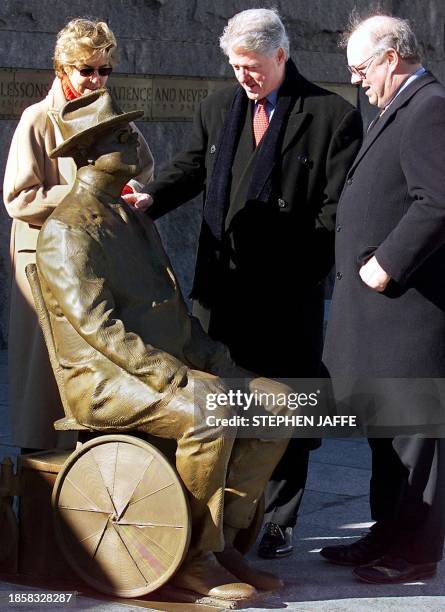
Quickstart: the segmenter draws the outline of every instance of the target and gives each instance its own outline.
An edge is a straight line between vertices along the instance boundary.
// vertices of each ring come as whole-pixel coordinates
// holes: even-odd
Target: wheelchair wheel
[[[104,593],[124,597],[133,597],[147,594],[163,585],[175,572],[183,560],[188,548],[191,530],[189,506],[180,481],[174,469],[154,446],[138,438],[127,435],[104,435],[87,442],[70,456],[57,477],[52,496],[56,534],[59,545],[71,567],[87,584]]]

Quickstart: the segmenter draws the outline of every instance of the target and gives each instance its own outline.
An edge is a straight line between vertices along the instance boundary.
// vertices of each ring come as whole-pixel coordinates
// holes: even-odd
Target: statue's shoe
[[[201,552],[195,556],[186,559],[181,567],[171,581],[174,586],[180,588],[190,590],[205,596],[217,598],[223,600],[248,600],[255,599],[258,595],[257,591],[252,585],[241,582],[232,574],[219,564],[214,554],[210,552]]]
[[[273,574],[259,569],[255,567],[250,566],[246,559],[238,550],[233,547],[227,547],[221,552],[215,553],[216,558],[221,565],[232,574],[242,581],[251,585],[260,590],[270,591],[274,591],[282,588],[284,583],[280,578]]]

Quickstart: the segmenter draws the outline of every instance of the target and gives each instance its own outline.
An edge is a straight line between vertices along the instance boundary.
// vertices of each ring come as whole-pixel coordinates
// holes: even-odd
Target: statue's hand
[[[196,370],[188,370],[187,377],[187,384],[177,388],[173,397],[169,405],[172,410],[172,414],[176,411],[189,412],[194,421],[194,425],[197,430],[201,430],[201,426],[206,423],[206,419],[211,415],[219,417],[226,417],[236,413],[236,407],[218,406],[217,397],[223,397],[227,393],[228,389],[221,378],[208,373]],[[207,431],[206,425],[202,431]]]

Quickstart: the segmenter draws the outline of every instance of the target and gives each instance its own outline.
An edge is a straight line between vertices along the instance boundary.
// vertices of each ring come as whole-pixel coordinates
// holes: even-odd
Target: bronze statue
[[[287,440],[234,439],[232,428],[223,424],[209,426],[206,421],[206,396],[227,390],[220,376],[244,379],[251,391],[259,388],[271,390],[276,383],[254,377],[234,364],[225,346],[208,337],[195,319],[188,314],[169,261],[155,227],[148,216],[131,209],[120,197],[123,185],[138,172],[138,137],[128,124],[142,114],[137,111],[122,113],[106,90],[100,90],[67,103],[52,119],[64,141],[50,153],[51,157],[73,157],[78,168],[73,188],[43,226],[38,240],[37,263],[44,297],[49,313],[59,360],[63,367],[66,396],[78,423],[100,431],[137,430],[177,441],[176,467],[188,493],[192,516],[192,544],[185,562],[173,580],[174,584],[203,594],[226,599],[246,599],[254,597],[257,589],[274,590],[283,584],[277,577],[250,567],[232,545],[238,531],[249,526],[259,499],[274,467],[285,450]],[[219,406],[214,414],[225,419],[233,415],[233,408]]]

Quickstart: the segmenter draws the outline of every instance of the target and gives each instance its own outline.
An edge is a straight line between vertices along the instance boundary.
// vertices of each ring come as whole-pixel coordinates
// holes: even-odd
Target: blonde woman
[[[72,158],[50,159],[47,154],[59,144],[59,136],[48,117],[48,111],[60,109],[66,102],[105,86],[116,61],[116,39],[106,23],[84,19],[73,19],[58,33],[54,56],[55,79],[45,99],[27,108],[23,113],[13,137],[6,167],[4,183],[4,201],[8,213],[13,219],[11,234],[12,277],[8,359],[12,440],[14,444],[23,448],[42,449],[70,443],[57,436],[52,423],[63,416],[62,406],[34,308],[31,292],[25,274],[25,266],[34,261],[37,239],[40,228],[46,219],[69,191],[74,180],[76,168]],[[152,179],[153,159],[147,144],[139,132],[139,157],[141,173],[124,188],[123,197],[137,208],[145,208],[147,196],[139,192],[144,184]]]

